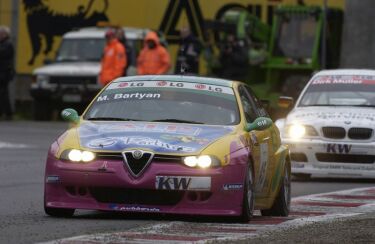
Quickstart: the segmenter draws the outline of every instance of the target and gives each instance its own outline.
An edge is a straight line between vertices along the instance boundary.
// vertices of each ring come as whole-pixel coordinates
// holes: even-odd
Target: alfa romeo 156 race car
[[[81,117],[73,109],[67,109],[62,112],[62,116],[75,124],[51,144],[46,163],[44,205],[46,214],[53,216],[73,216],[75,209],[84,209],[131,212],[151,212],[196,215],[236,216],[245,221],[250,219],[255,209],[260,209],[263,215],[288,215],[290,200],[290,168],[289,149],[281,144],[279,132],[257,98],[253,94],[250,88],[243,83],[211,78],[202,78],[190,76],[135,76],[116,79],[102,90],[88,107]]]
[[[304,179],[312,176],[358,178],[375,178],[375,138],[374,134],[375,122],[375,70],[329,70],[319,72],[314,75],[300,95],[295,106],[286,118],[275,122],[282,133],[282,142],[290,146],[292,165],[292,174]],[[285,97],[280,101],[286,101]]]

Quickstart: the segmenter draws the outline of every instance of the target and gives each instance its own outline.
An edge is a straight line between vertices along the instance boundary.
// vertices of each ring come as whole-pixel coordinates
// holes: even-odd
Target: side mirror
[[[76,110],[70,108],[66,108],[68,109],[64,109],[61,113],[61,116],[63,120],[71,122],[75,124],[77,124],[78,123],[80,118],[79,117],[79,116]]]
[[[278,100],[278,107],[285,109],[288,109],[293,106],[294,102],[294,99],[291,97],[284,96],[280,96]]]
[[[273,123],[271,119],[266,117],[258,117],[258,118],[253,121],[255,122],[249,123],[247,124],[245,130],[248,132],[255,130],[260,131],[264,130],[272,126]]]

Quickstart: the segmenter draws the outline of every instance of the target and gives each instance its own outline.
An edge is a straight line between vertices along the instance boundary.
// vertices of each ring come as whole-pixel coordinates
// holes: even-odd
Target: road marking
[[[248,223],[243,224],[235,223],[197,223],[176,221],[162,224],[156,224],[149,226],[131,229],[124,232],[87,235],[45,242],[49,244],[54,243],[64,244],[83,243],[97,244],[102,243],[137,243],[141,244],[148,243],[207,243],[217,241],[232,241],[237,240],[250,239],[261,234],[266,235],[273,230],[279,230],[306,225],[311,223],[331,221],[337,219],[346,218],[369,212],[375,212],[375,206],[374,202],[375,194],[375,187],[371,187],[334,192],[298,197],[292,199],[290,216],[286,217],[268,217],[260,216],[260,212],[256,211],[254,218]]]
[[[0,141],[0,149],[17,149],[26,148],[30,148],[33,146],[25,144],[13,143],[8,142]]]

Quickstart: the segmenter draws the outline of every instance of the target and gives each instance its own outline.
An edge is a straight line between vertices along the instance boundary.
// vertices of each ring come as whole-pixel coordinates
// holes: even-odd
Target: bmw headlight
[[[293,125],[292,125],[288,128],[288,132],[287,132],[289,136],[293,139],[299,139],[303,137],[305,135],[306,131],[305,127],[303,125],[295,124]]]
[[[49,76],[47,75],[37,75],[36,78],[36,82],[43,85],[49,82]]]
[[[202,155],[200,156],[191,156],[185,157],[183,161],[186,166],[193,167],[206,168],[213,167],[221,165],[220,164],[219,160],[215,157],[206,155]]]
[[[311,126],[307,125],[296,124],[292,124],[292,125],[287,126],[286,129],[287,136],[293,139],[299,139],[303,137],[318,136],[318,134],[315,129]]]
[[[95,153],[89,151],[85,151],[76,149],[68,149],[70,150],[66,150],[62,153],[60,158],[64,160],[66,160],[74,162],[89,162],[95,159]]]

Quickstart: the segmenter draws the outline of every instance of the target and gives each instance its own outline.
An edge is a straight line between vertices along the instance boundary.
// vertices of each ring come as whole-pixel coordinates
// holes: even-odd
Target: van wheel
[[[251,219],[253,215],[255,202],[254,189],[254,181],[252,169],[252,165],[253,164],[249,163],[246,176],[244,185],[244,189],[243,206],[241,219],[243,222],[247,222]]]
[[[290,188],[291,189],[290,173],[287,167],[285,167],[283,179],[282,177],[282,184],[279,190],[279,192],[274,202],[272,207],[270,209],[262,210],[261,211],[262,216],[288,216],[290,208],[291,194]]]

